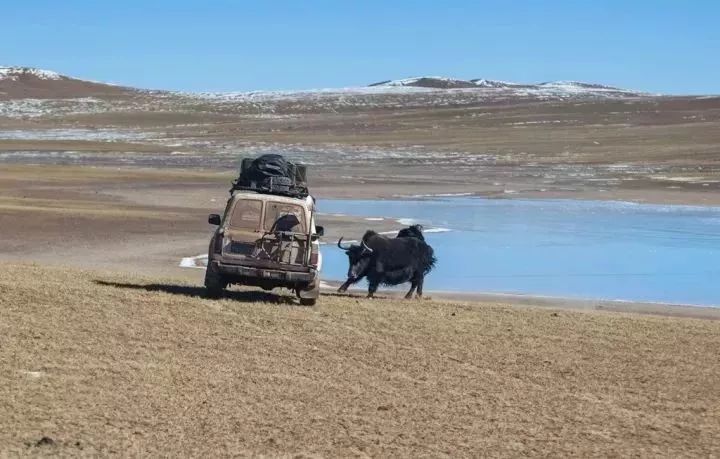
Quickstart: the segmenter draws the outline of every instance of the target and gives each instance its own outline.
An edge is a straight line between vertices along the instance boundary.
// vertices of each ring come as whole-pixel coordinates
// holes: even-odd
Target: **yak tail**
[[[426,250],[424,254],[424,258],[423,263],[425,267],[424,274],[427,275],[435,266],[437,262],[437,259],[434,254],[434,250],[428,245]]]

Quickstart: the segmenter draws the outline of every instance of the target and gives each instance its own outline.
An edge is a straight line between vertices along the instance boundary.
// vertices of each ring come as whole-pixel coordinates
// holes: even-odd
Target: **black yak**
[[[423,225],[415,224],[405,228],[401,229],[398,233],[396,237],[398,238],[407,237],[414,237],[422,241],[426,241],[422,232],[424,228],[423,229]]]
[[[411,282],[411,287],[405,297],[409,299],[417,289],[417,298],[422,297],[424,277],[432,270],[436,262],[433,250],[424,240],[420,225],[415,225],[400,232],[407,230],[403,235],[396,238],[389,238],[370,230],[366,232],[359,245],[343,246],[341,237],[338,243],[338,247],[346,251],[350,265],[346,281],[339,289],[340,293],[346,291],[349,286],[367,277],[369,285],[367,297],[372,298],[380,284],[389,285],[397,285],[407,282]]]

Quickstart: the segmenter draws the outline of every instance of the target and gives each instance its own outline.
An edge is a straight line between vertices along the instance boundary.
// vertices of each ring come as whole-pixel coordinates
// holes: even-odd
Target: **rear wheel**
[[[295,291],[298,297],[301,305],[306,306],[314,306],[316,303],[320,293],[319,283],[316,278],[314,285],[312,284],[304,289],[299,288]]]
[[[306,306],[315,306],[317,301],[317,299],[315,298],[300,298],[299,300],[301,305]]]
[[[205,285],[207,296],[211,298],[218,298],[222,296],[226,287],[227,287],[228,283],[221,274],[215,271],[212,267],[212,265],[209,265],[206,270],[205,281],[204,283]]]

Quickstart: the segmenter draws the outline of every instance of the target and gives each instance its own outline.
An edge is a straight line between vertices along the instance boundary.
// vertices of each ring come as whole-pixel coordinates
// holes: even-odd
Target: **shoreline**
[[[562,309],[576,311],[603,311],[624,313],[645,314],[668,317],[678,317],[711,320],[720,320],[720,307],[716,306],[670,303],[626,300],[595,299],[526,294],[429,290],[425,292],[425,299],[436,301],[460,301],[472,304],[499,303],[522,307],[535,307],[553,309]],[[323,280],[324,286],[321,291],[327,295],[332,295],[354,297],[365,297],[366,292],[363,288],[351,287],[345,294],[335,291],[343,282],[334,280]],[[387,290],[379,292],[378,298],[387,298],[402,299],[405,294],[404,290]]]
[[[432,195],[402,196],[395,195],[391,196],[365,197],[337,196],[327,195],[320,197],[315,196],[318,200],[347,201],[399,201],[410,202],[465,199],[482,199],[490,201],[545,201],[560,202],[567,201],[571,202],[578,201],[602,204],[623,204],[634,205],[683,207],[688,209],[720,209],[720,194],[717,203],[698,203],[694,201],[675,201],[628,199],[618,197],[604,199],[583,194],[576,196],[569,195],[557,196],[551,196],[531,193],[525,194],[518,193],[511,196],[488,195],[479,193],[475,194],[469,193],[444,193]],[[371,216],[362,218],[376,218]],[[334,214],[327,214],[333,217]]]
[[[620,203],[644,205],[690,207],[705,208],[720,208],[720,193],[702,192],[666,192],[659,196],[629,194],[618,192],[606,192],[600,193],[591,191],[569,192],[554,192],[520,191],[510,194],[487,192],[448,191],[430,194],[406,195],[384,193],[380,191],[373,193],[366,193],[350,194],[357,189],[357,185],[350,185],[341,193],[317,193],[313,195],[319,200],[330,200],[347,201],[358,200],[407,201],[415,201],[462,198],[474,198],[492,200],[565,201],[584,201],[604,203]],[[683,194],[692,194],[689,196],[679,196]]]

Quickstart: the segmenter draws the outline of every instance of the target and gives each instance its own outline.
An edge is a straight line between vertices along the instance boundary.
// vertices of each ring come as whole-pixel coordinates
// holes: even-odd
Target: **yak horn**
[[[363,249],[369,252],[369,253],[373,253],[373,249],[366,245],[367,244],[363,241],[362,240],[362,245]]]
[[[341,237],[338,242],[337,245],[341,250],[348,251],[349,249],[349,247],[343,247],[341,243],[342,243],[343,237]]]

